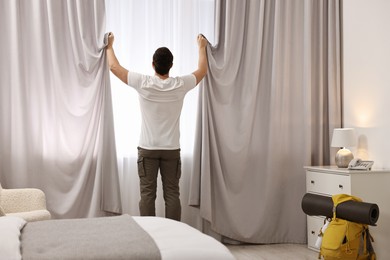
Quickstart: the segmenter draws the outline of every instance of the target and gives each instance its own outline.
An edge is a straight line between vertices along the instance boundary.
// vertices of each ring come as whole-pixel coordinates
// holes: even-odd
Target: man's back
[[[181,77],[162,79],[156,76],[150,76],[129,72],[128,75],[128,85],[136,89],[139,94],[139,98],[142,116],[142,122],[139,146],[146,149],[179,149],[180,145],[179,141],[180,137],[180,116],[184,97],[187,92],[196,86],[196,77],[192,74]]]

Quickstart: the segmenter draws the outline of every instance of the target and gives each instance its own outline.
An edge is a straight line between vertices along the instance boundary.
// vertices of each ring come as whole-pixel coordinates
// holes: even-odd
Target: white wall
[[[351,149],[356,157],[364,159],[370,159],[375,161],[374,167],[390,169],[390,14],[390,0],[343,0],[343,45],[344,95],[343,99],[344,119],[344,127],[354,127],[358,136],[358,146]]]

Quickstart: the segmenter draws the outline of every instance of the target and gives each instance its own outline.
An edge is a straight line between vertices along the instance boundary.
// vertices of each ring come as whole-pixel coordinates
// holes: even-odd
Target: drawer
[[[318,172],[310,171],[306,171],[306,184],[307,192],[324,194],[325,195],[331,195],[344,193],[345,194],[351,194],[351,183],[350,176],[346,175],[333,174]]]
[[[323,227],[325,218],[324,217],[312,216],[307,216],[307,230],[308,244],[308,248],[313,249],[311,250],[319,251],[319,248],[316,248],[315,246],[316,240],[317,242],[318,235],[322,227]]]

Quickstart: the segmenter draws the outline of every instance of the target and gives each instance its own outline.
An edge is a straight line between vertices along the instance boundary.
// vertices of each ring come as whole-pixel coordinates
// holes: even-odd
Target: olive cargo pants
[[[138,147],[138,158],[137,162],[138,166],[138,171],[140,182],[140,190],[141,198],[139,203],[140,215],[143,216],[155,216],[155,203],[157,187],[157,178],[159,170],[160,171],[163,189],[163,195],[165,202],[165,217],[176,220],[180,220],[181,216],[181,211],[179,186],[179,182],[181,175],[181,168],[180,149],[174,150],[149,150]]]

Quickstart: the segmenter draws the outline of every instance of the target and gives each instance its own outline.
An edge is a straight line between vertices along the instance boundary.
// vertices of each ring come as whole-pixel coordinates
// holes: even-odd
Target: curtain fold
[[[215,46],[208,45],[209,72],[201,87],[193,171],[191,182],[189,204],[200,208],[201,216],[210,223],[211,229],[221,235],[238,241],[254,243],[306,243],[306,218],[300,207],[301,200],[305,192],[305,180],[304,165],[330,164],[329,131],[341,123],[340,90],[340,31],[338,1],[307,1],[293,0],[267,1],[247,0],[243,1],[219,0],[216,4],[216,33],[219,39]]]
[[[65,1],[0,1],[0,32],[3,36],[0,45],[1,60],[0,65],[0,110],[0,180],[4,187],[39,187],[46,193],[48,208],[55,218],[67,218],[106,215],[104,211],[121,212],[121,204],[117,171],[109,72],[105,56],[103,40],[105,31],[105,9],[104,0],[84,1],[69,0]]]

